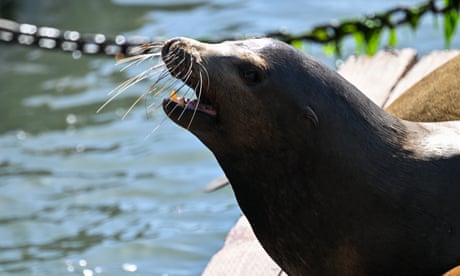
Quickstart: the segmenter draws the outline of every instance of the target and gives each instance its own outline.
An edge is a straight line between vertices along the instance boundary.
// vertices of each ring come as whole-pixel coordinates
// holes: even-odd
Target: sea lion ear
[[[306,106],[306,108],[304,110],[304,115],[307,119],[311,120],[315,128],[319,128],[319,120],[315,112],[310,106]]]

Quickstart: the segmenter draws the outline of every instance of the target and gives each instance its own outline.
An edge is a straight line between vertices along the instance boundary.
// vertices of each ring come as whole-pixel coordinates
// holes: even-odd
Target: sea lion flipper
[[[306,106],[305,111],[305,117],[310,120],[311,120],[315,128],[319,128],[319,120],[315,112],[310,106]]]
[[[230,183],[226,176],[224,175],[214,180],[206,186],[205,191],[206,192],[213,192],[218,190],[230,184]]]

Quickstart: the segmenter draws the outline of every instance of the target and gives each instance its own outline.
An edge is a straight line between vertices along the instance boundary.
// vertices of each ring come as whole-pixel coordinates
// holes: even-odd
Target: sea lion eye
[[[260,82],[262,79],[262,75],[258,70],[251,68],[252,69],[248,69],[242,70],[241,75],[241,76],[243,79],[245,81],[250,84],[254,84]]]

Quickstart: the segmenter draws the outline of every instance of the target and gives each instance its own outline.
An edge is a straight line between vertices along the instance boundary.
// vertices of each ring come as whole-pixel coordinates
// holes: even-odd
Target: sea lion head
[[[208,44],[185,38],[175,38],[166,42],[162,50],[162,58],[169,71],[174,77],[182,80],[188,86],[195,90],[197,100],[182,99],[174,96],[164,100],[163,107],[170,118],[182,127],[187,128],[208,146],[213,152],[234,149],[236,145],[240,148],[249,149],[267,145],[284,144],[285,137],[300,137],[299,133],[306,134],[319,127],[320,122],[310,97],[321,89],[321,81],[315,80],[311,86],[308,82],[313,78],[321,79],[321,76],[306,75],[304,70],[313,70],[314,74],[321,75],[319,71],[312,68],[319,64],[285,43],[268,38],[233,41],[216,44]],[[229,147],[222,147],[223,142]]]

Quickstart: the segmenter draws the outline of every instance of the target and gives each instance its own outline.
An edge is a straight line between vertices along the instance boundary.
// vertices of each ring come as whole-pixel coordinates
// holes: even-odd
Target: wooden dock
[[[379,106],[386,107],[413,85],[434,70],[452,58],[460,54],[460,50],[435,51],[419,59],[417,53],[414,49],[403,49],[401,50],[382,51],[371,57],[365,56],[353,56],[347,59],[338,71],[343,76],[357,87]],[[268,276],[285,275],[278,266],[266,253],[257,240],[246,218],[242,216],[230,231],[221,250],[214,255],[203,272],[205,276],[232,276],[255,275]]]

